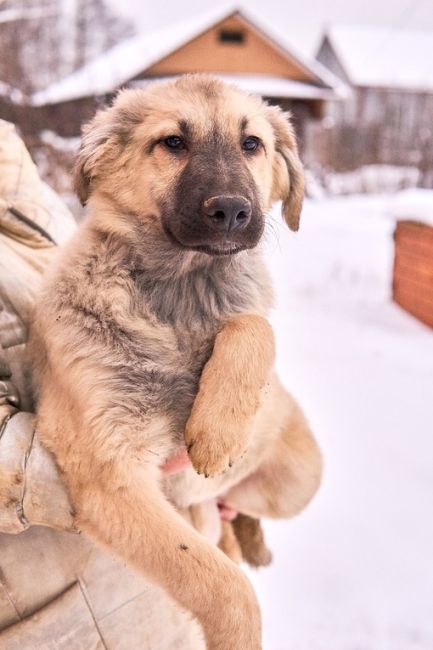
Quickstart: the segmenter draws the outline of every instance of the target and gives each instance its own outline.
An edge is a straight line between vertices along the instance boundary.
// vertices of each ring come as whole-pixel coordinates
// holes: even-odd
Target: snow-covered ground
[[[273,319],[278,345],[278,368],[288,388],[295,394],[305,408],[323,450],[325,471],[321,490],[308,509],[293,521],[266,523],[268,542],[275,555],[272,567],[251,573],[264,613],[264,650],[432,650],[433,644],[433,332],[390,302],[394,223],[387,212],[390,201],[385,197],[353,197],[306,203],[300,233],[292,234],[274,217],[267,239],[267,255],[277,290],[277,306]]]

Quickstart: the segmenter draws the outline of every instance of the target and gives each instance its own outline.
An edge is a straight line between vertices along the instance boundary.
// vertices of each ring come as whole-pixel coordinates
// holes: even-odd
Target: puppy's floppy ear
[[[97,176],[101,168],[102,159],[106,163],[114,147],[112,121],[111,115],[112,109],[109,108],[98,112],[92,121],[83,127],[81,144],[74,168],[74,188],[82,204],[85,205],[91,193],[92,187],[92,183]]]
[[[270,105],[267,109],[267,117],[273,128],[275,140],[275,153],[274,163],[272,197],[273,201],[282,200],[282,211],[286,222],[291,229],[295,231],[299,230],[299,224],[304,194],[304,188],[305,184],[302,164],[299,158],[298,149],[293,128],[290,122],[290,116],[278,107]]]

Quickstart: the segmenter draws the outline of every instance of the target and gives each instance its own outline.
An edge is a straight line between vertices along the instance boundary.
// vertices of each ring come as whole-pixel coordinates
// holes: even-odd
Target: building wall
[[[428,186],[433,180],[433,94],[407,92],[384,89],[360,88],[354,89],[353,96],[349,101],[329,104],[327,108],[327,116],[322,122],[309,124],[308,143],[308,158],[337,171],[349,171],[365,165],[380,164],[418,167],[422,171],[423,185]]]
[[[34,140],[41,130],[51,130],[63,137],[75,137],[80,135],[82,125],[92,118],[101,102],[97,98],[91,97],[72,101],[38,107],[18,106],[0,99],[0,118],[17,124],[26,141]]]
[[[319,118],[323,117],[325,102],[322,100],[309,100],[278,98],[265,98],[266,101],[272,105],[278,105],[286,112],[290,114],[290,119],[295,131],[301,157],[303,157],[306,149],[306,137],[311,124],[317,123]]]

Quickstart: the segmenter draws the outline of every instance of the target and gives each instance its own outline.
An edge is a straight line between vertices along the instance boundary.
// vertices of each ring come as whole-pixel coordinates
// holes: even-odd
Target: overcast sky
[[[208,10],[213,10],[220,5],[229,7],[242,6],[260,16],[287,40],[306,53],[311,53],[324,26],[335,23],[351,23],[415,29],[433,29],[433,0],[249,0],[242,3],[217,3],[211,0],[151,0],[107,0],[115,10],[132,19],[137,29],[144,31],[154,30]]]

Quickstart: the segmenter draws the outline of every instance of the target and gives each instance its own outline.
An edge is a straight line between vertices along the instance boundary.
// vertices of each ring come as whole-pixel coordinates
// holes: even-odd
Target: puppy
[[[76,168],[76,188],[83,203],[89,202],[89,215],[48,274],[34,320],[31,337],[35,384],[38,389],[38,430],[45,445],[54,455],[69,491],[81,529],[159,585],[198,619],[210,650],[255,650],[261,647],[260,612],[251,585],[236,565],[183,520],[178,510],[220,496],[231,507],[253,517],[289,517],[300,511],[314,495],[320,480],[320,454],[298,405],[283,389],[273,370],[274,340],[266,317],[272,301],[270,281],[259,250],[266,214],[276,200],[283,200],[283,215],[290,229],[297,230],[303,194],[303,176],[292,128],[281,110],[206,75],[187,75],[174,82],[120,92],[112,107],[98,113],[85,130]],[[162,480],[159,466],[186,444],[193,467]]]

